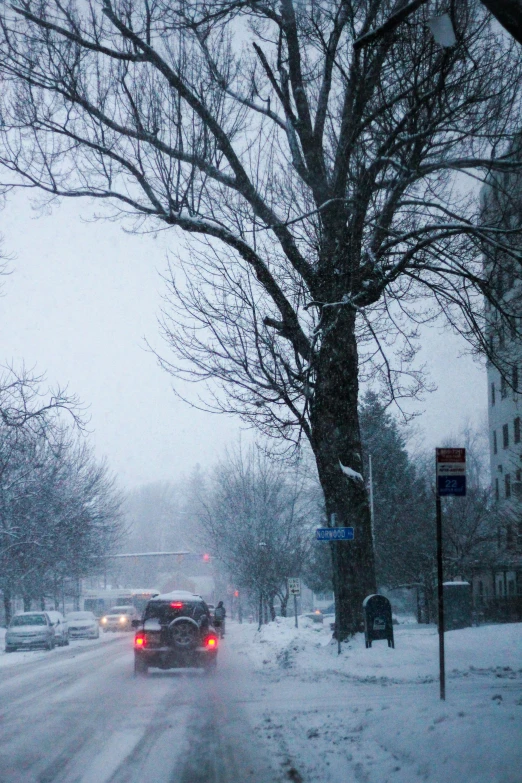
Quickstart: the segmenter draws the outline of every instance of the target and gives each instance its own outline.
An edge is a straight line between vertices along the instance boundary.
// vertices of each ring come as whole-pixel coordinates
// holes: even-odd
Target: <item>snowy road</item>
[[[73,642],[70,647],[47,652],[0,654],[0,783],[456,783],[520,783],[522,764],[522,624],[469,628],[447,634],[447,702],[440,702],[437,682],[438,638],[435,628],[413,625],[396,628],[396,649],[380,644],[367,651],[362,634],[354,638],[339,657],[328,628],[301,617],[297,631],[293,619],[279,620],[257,632],[255,625],[230,623],[214,678],[197,671],[150,671],[148,678],[133,678],[131,635],[105,635],[97,642]]]
[[[0,783],[133,783],[144,780],[155,783],[271,783],[273,779],[252,744],[252,734],[241,705],[249,699],[250,684],[247,671],[240,668],[224,641],[220,654],[219,670],[214,677],[199,671],[151,671],[147,678],[134,678],[132,670],[132,643],[129,635],[120,635],[103,643],[83,643],[44,654],[21,653],[20,665],[16,665],[16,652],[0,670]]]

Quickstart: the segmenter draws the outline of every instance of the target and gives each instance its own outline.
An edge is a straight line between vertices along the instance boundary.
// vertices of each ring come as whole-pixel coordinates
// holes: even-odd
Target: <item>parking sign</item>
[[[451,495],[462,496],[466,496],[466,461],[465,448],[436,448],[436,457],[437,491],[438,497]]]

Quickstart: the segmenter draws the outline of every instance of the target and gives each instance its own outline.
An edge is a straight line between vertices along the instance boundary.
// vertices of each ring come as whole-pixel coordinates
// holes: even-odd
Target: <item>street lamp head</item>
[[[446,48],[453,46],[456,42],[456,37],[450,15],[446,12],[445,14],[431,18],[428,23],[430,29],[434,39],[438,44]]]

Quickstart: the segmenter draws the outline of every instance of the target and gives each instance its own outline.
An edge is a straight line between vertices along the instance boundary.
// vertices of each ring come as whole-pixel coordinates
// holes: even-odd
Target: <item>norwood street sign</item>
[[[332,527],[330,528],[320,528],[316,529],[316,539],[320,541],[331,541],[354,540],[354,527]]]

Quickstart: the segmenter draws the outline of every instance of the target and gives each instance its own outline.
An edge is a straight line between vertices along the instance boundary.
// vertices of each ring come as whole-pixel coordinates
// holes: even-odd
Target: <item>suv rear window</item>
[[[150,601],[145,610],[144,620],[153,619],[158,619],[161,624],[167,624],[177,617],[182,616],[191,617],[197,620],[202,615],[207,613],[205,605],[201,602],[179,601],[168,602]]]

